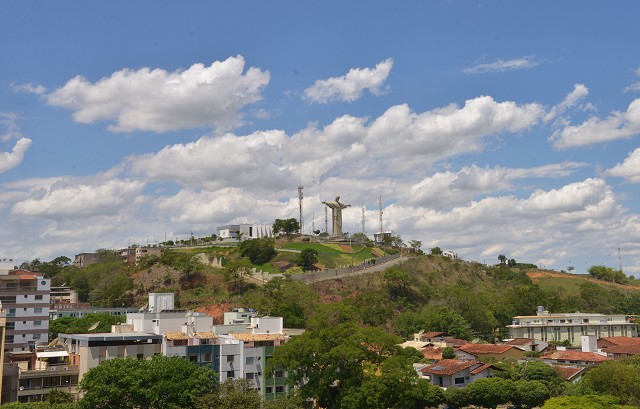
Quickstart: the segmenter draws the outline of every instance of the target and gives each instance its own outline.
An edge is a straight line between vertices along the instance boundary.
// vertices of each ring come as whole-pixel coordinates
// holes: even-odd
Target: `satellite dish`
[[[91,325],[88,329],[88,331],[92,331],[96,329],[100,323],[100,321],[97,321],[97,322]]]

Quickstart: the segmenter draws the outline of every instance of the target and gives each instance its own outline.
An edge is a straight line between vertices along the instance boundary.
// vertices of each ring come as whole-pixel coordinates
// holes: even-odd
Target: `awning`
[[[43,351],[41,352],[36,352],[37,359],[38,358],[61,357],[65,357],[69,356],[68,352],[66,351]]]

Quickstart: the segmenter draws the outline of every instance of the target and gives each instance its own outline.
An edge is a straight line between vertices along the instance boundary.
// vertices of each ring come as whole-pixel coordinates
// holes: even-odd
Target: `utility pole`
[[[362,239],[361,237],[362,243],[364,243],[365,239],[366,230],[365,229],[365,208],[363,203],[362,205],[362,218],[361,222],[362,226]]]
[[[382,203],[381,194],[379,197],[379,217],[380,231],[380,235],[379,240],[382,242],[384,242],[384,238],[383,221],[383,216]]]

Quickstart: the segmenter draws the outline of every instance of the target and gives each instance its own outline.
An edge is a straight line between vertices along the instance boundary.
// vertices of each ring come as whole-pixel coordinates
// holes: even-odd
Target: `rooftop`
[[[501,354],[515,347],[512,345],[506,345],[484,344],[466,344],[459,347],[459,350],[462,350],[464,352],[475,355],[476,354]]]

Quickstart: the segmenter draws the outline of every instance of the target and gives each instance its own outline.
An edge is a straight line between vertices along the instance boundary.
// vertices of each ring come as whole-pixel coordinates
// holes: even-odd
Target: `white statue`
[[[321,202],[328,207],[332,209],[333,229],[333,233],[332,237],[343,237],[342,226],[342,209],[352,206],[349,204],[344,204],[339,202],[340,196],[336,196],[335,201],[329,202]]]

